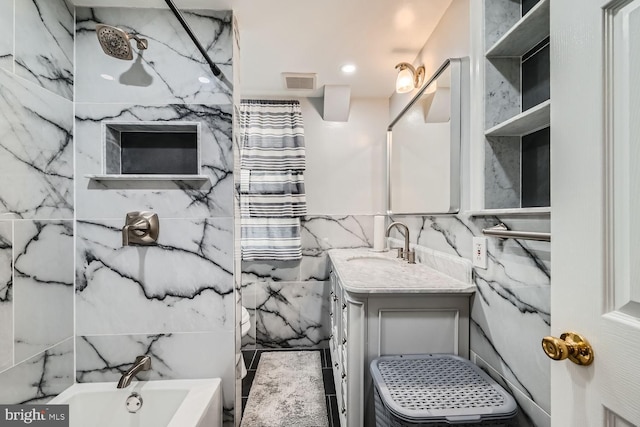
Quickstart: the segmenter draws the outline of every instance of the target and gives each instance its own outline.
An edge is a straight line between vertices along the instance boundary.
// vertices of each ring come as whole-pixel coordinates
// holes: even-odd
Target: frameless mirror
[[[453,58],[446,61],[424,85],[388,128],[387,159],[387,209],[389,214],[437,214],[458,212],[460,204],[460,157],[461,135],[461,75],[462,59]]]

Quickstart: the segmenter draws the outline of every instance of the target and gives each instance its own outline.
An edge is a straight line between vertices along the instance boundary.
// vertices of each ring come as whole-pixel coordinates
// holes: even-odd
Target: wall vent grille
[[[295,90],[315,90],[316,86],[316,73],[282,73],[284,80],[284,85],[286,89]]]

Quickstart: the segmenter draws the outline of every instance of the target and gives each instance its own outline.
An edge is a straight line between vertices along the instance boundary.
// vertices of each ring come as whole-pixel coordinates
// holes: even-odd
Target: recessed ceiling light
[[[114,77],[110,75],[106,74],[101,74],[100,77],[102,77],[104,79],[109,81],[113,81],[114,79]]]
[[[201,82],[201,83],[206,84],[210,83],[210,79],[209,79],[206,77],[202,76],[197,79]]]
[[[351,74],[355,72],[356,70],[356,66],[353,64],[346,64],[341,67],[341,71],[344,73]]]

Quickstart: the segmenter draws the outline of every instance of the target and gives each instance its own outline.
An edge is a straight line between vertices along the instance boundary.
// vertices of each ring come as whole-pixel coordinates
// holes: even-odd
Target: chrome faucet
[[[399,222],[392,222],[386,229],[385,237],[389,237],[392,227],[402,227],[404,231],[404,248],[398,248],[398,258],[402,258],[406,260],[411,264],[415,264],[415,251],[410,251],[409,236],[409,230],[407,226],[403,223]]]
[[[128,387],[130,385],[132,378],[140,372],[150,370],[151,366],[151,360],[149,356],[145,355],[136,357],[135,363],[128,371],[123,374],[118,383],[117,388],[119,389]]]

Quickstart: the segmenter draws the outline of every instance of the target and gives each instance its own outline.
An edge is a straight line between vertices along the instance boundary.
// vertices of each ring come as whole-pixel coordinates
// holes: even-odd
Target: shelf
[[[490,48],[486,52],[486,57],[521,57],[549,35],[550,30],[549,17],[549,0],[541,0]]]
[[[126,174],[122,175],[108,174],[88,174],[84,176],[90,180],[99,181],[114,181],[118,182],[129,181],[171,181],[205,183],[209,181],[209,176],[205,175],[163,175],[141,174]]]
[[[467,215],[472,217],[491,216],[522,216],[545,215],[551,215],[551,207],[534,207],[532,208],[519,208],[497,209],[487,209],[476,211],[468,211],[463,213]]]
[[[551,101],[548,100],[532,108],[485,131],[485,136],[523,136],[534,132],[544,128],[550,126],[550,111]]]

